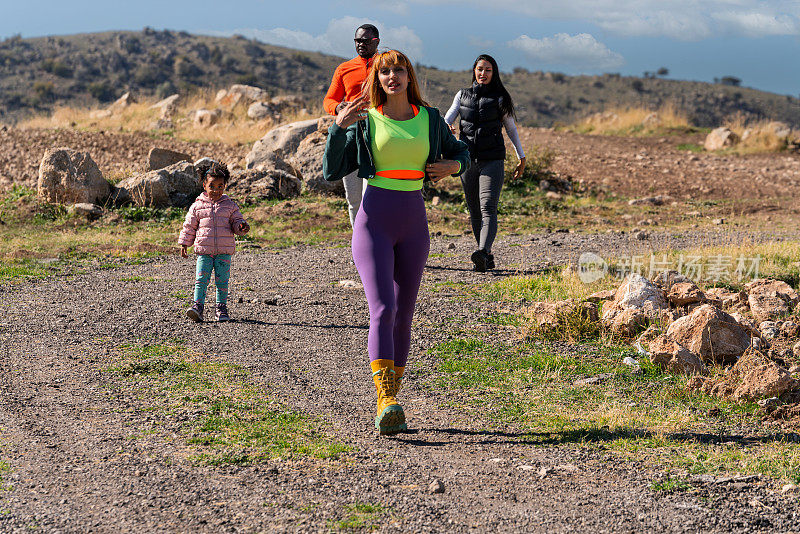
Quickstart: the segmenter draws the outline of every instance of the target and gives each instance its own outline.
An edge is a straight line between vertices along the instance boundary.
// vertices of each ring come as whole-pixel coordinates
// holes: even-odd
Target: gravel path
[[[775,481],[759,480],[709,485],[697,494],[663,494],[648,487],[663,474],[606,453],[566,445],[538,446],[512,427],[495,430],[443,407],[446,399],[421,385],[420,375],[430,363],[424,350],[447,336],[446,320],[454,316],[475,320],[495,305],[454,299],[438,282],[455,281],[475,283],[573,260],[583,251],[629,253],[648,249],[776,238],[768,235],[655,235],[645,243],[620,234],[587,235],[557,233],[501,238],[495,250],[500,266],[518,266],[487,275],[469,271],[470,238],[439,236],[434,239],[419,301],[410,362],[415,362],[402,395],[413,433],[382,439],[372,431],[374,395],[366,358],[367,308],[361,290],[339,287],[339,279],[359,280],[346,246],[289,248],[283,250],[243,251],[236,256],[232,273],[232,324],[190,324],[181,317],[186,304],[170,294],[190,289],[193,264],[177,257],[57,279],[0,287],[0,396],[0,456],[11,469],[1,476],[14,490],[0,492],[0,532],[208,532],[327,532],[351,503],[379,503],[391,509],[377,520],[380,532],[564,532],[582,529],[599,532],[660,531],[772,532],[800,529],[798,500],[778,494]],[[323,417],[333,435],[354,448],[340,460],[285,460],[257,466],[200,467],[183,460],[185,444],[156,434],[140,440],[128,439],[131,429],[155,416],[134,409],[135,399],[109,394],[107,371],[110,343],[155,342],[177,338],[208,356],[244,366],[276,396],[291,407]],[[443,483],[444,493],[431,493],[428,486],[437,479]],[[541,478],[539,469],[562,466]],[[276,306],[264,303],[280,294]],[[136,275],[146,280],[123,281]]]

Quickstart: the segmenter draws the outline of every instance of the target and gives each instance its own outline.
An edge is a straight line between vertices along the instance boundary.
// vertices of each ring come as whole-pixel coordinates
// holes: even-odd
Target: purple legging
[[[424,202],[420,191],[395,191],[369,185],[366,189],[354,223],[352,242],[353,259],[362,281],[368,304],[370,316],[368,347],[370,362],[379,359],[392,359],[396,366],[405,366],[410,346],[411,325],[417,296],[423,272],[428,256],[430,243]]]

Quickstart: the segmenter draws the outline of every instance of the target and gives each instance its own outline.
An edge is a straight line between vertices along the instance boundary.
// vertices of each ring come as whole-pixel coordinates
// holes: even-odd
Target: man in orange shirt
[[[324,109],[330,114],[335,116],[346,105],[357,98],[361,92],[363,83],[367,76],[380,41],[378,29],[372,24],[363,24],[355,32],[355,46],[358,56],[339,65],[334,73],[332,82],[323,102]],[[365,186],[363,179],[357,176],[357,170],[343,178],[351,226],[358,211]]]

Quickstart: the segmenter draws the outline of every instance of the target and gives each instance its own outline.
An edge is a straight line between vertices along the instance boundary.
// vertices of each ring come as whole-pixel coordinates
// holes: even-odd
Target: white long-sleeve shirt
[[[513,117],[509,115],[505,115],[502,122],[508,136],[514,147],[518,159],[522,159],[525,155]],[[460,107],[461,91],[458,91],[451,106],[443,118],[448,125],[452,125],[460,111]]]

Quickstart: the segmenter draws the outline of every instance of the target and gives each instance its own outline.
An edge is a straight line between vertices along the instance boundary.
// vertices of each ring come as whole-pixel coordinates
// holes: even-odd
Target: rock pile
[[[795,392],[800,396],[800,383],[790,375],[785,358],[800,354],[800,321],[795,321],[791,315],[797,309],[800,298],[791,286],[780,280],[758,279],[746,284],[744,291],[736,292],[721,288],[714,288],[704,291],[689,279],[674,271],[666,271],[650,280],[636,273],[630,274],[617,289],[595,293],[582,302],[571,300],[552,302],[537,302],[524,310],[531,333],[538,334],[543,330],[564,328],[570,318],[580,317],[581,322],[598,322],[601,330],[629,339],[656,364],[669,372],[697,376],[689,381],[689,387],[743,402]],[[725,366],[729,369],[722,378],[704,379],[712,365]],[[598,319],[597,305],[602,303],[602,311]]]
[[[714,151],[732,147],[740,144],[745,145],[779,148],[794,148],[798,143],[799,136],[789,125],[777,121],[773,121],[744,129],[740,136],[727,127],[720,127],[713,130],[705,137],[704,148],[708,151]]]

